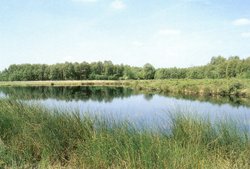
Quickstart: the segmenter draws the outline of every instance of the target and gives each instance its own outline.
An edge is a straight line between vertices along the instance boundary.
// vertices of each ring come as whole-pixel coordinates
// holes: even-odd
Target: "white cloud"
[[[137,41],[133,41],[132,44],[134,46],[138,47],[142,47],[144,44],[141,42]]]
[[[242,35],[241,36],[245,38],[250,38],[250,32],[244,32],[240,34]]]
[[[172,36],[180,35],[181,33],[181,31],[180,30],[168,29],[161,29],[163,30],[159,30],[158,33],[159,35]]]
[[[115,0],[111,3],[111,7],[116,10],[121,10],[126,8],[126,4],[121,0]]]
[[[233,20],[233,25],[237,26],[241,26],[250,25],[250,19],[245,18],[242,18],[238,19],[234,21]]]

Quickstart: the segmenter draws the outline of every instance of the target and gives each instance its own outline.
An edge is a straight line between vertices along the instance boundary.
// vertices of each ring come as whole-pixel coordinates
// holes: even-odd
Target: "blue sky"
[[[50,64],[68,61],[73,62],[110,60],[118,64],[122,63],[131,65],[140,66],[148,62],[152,64],[156,67],[184,67],[207,64],[212,56],[222,55],[226,57],[237,55],[243,58],[250,56],[250,0],[0,0],[0,71],[12,64],[27,63],[45,63]]]

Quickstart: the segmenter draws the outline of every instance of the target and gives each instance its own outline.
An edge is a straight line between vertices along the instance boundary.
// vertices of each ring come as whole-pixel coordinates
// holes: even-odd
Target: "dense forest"
[[[161,68],[155,69],[152,65],[148,63],[141,67],[134,67],[126,65],[120,64],[121,65],[114,64],[110,61],[87,63],[88,62],[76,63],[69,63],[69,62],[57,64],[50,65],[42,64],[29,64],[11,65],[6,69],[0,72],[0,81],[26,81],[49,80],[115,80],[138,79],[181,79],[185,78],[192,79],[201,79],[208,78],[212,79],[233,78],[250,78],[250,57],[241,60],[238,56],[230,57],[227,59],[221,56],[216,56],[218,57],[213,57],[209,63],[203,66],[199,66],[187,68]]]

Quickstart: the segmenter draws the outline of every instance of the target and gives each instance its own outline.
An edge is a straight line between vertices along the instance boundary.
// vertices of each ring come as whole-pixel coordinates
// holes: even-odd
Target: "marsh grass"
[[[171,128],[170,132],[151,132],[147,130],[137,130],[133,125],[128,122],[121,122],[110,125],[110,122],[99,118],[81,116],[78,112],[64,112],[57,110],[48,110],[38,105],[27,105],[21,102],[5,99],[0,100],[0,165],[4,168],[112,168],[198,168],[250,168],[250,145],[248,133],[238,129],[237,125],[231,122],[223,122],[212,124],[207,120],[181,115],[173,115],[169,124]]]

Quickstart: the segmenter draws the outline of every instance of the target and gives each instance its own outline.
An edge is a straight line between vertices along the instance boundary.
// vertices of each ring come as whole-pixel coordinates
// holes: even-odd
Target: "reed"
[[[72,112],[66,112],[59,110],[49,110],[37,105],[28,105],[22,102],[5,99],[0,100],[0,166],[4,168],[101,168],[187,168],[250,168],[250,148],[249,133],[238,128],[236,123],[228,122],[219,122],[215,124],[211,124],[209,120],[201,119],[196,117],[180,115],[176,112],[172,113],[171,121],[169,123],[170,131],[166,132],[152,132],[148,130],[137,130],[135,126],[128,122],[111,122],[97,117],[83,116],[76,111]]]

